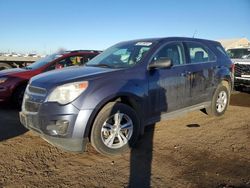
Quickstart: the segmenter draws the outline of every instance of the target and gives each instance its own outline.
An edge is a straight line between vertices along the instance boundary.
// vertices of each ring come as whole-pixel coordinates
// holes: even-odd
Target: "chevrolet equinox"
[[[209,115],[220,116],[224,114],[229,103],[230,95],[233,85],[233,65],[220,43],[213,41],[200,39],[176,37],[160,38],[128,41],[119,43],[109,48],[91,60],[83,67],[73,67],[58,71],[53,71],[41,74],[32,78],[26,89],[20,116],[21,123],[27,128],[37,133],[48,142],[60,148],[70,151],[80,152],[84,150],[89,141],[96,150],[105,155],[115,155],[127,151],[136,141],[139,135],[143,133],[145,126],[176,115],[195,110],[201,110]]]

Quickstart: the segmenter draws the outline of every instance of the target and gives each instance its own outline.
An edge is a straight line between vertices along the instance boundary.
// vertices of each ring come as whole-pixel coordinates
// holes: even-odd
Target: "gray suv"
[[[79,152],[84,151],[86,143],[90,141],[93,147],[99,152],[106,155],[115,155],[127,151],[136,141],[139,135],[143,133],[145,126],[173,116],[194,110],[201,110],[210,115],[222,116],[228,107],[231,90],[233,86],[232,63],[219,42],[199,39],[174,37],[168,38],[144,39],[124,42],[114,45],[90,61],[83,67],[69,68],[59,71],[53,71],[41,74],[32,78],[26,89],[20,118],[23,125],[38,134],[50,143],[65,150]]]

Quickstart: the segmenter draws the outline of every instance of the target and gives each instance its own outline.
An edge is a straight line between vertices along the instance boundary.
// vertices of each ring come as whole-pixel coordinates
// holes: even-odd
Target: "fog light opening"
[[[46,128],[51,135],[62,135],[62,136],[66,134],[69,124],[69,121],[67,120],[56,120],[58,121],[53,121],[52,124],[48,125],[47,128]]]

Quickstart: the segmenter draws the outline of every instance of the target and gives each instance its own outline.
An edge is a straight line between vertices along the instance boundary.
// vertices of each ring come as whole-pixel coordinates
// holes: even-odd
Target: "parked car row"
[[[49,71],[66,67],[79,65],[78,66],[84,65],[88,61],[100,53],[100,51],[86,50],[80,50],[78,51],[68,51],[56,53],[50,55],[43,58],[28,66],[21,68],[8,69],[0,71],[0,102],[5,102],[10,101],[19,107],[21,106],[25,89],[31,77]]]
[[[99,52],[82,52],[83,57],[88,53],[90,60],[84,66],[78,67],[74,66],[60,70],[51,70],[68,66],[68,57],[77,57],[72,59],[70,65],[79,63],[80,52],[73,52],[62,54],[55,54],[22,70],[18,69],[2,72],[0,78],[0,91],[2,99],[8,95],[10,99],[17,90],[7,85],[11,82],[25,83],[22,89],[22,93],[29,79],[31,78],[25,90],[20,117],[21,123],[27,128],[38,134],[51,144],[68,151],[80,152],[85,150],[86,143],[90,142],[97,151],[105,155],[114,155],[123,153],[133,146],[146,125],[150,125],[164,119],[194,110],[201,110],[209,115],[220,116],[224,114],[228,106],[234,78],[233,74],[234,65],[219,42],[190,38],[174,37],[172,38],[161,38],[136,40],[119,43],[109,48],[94,58]],[[44,72],[32,78],[31,77],[42,72]],[[19,93],[21,99],[23,95]]]
[[[45,57],[45,55],[40,55],[35,53],[23,54],[13,52],[11,53],[0,53],[0,56],[9,57]]]

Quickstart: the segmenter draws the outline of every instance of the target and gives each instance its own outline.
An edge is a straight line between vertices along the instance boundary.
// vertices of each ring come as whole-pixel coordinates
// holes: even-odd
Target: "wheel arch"
[[[226,79],[222,79],[221,82],[221,84],[227,88],[230,93],[232,89],[232,84],[230,80]]]
[[[211,94],[212,94],[211,97],[213,97],[213,95],[214,95],[217,88],[221,85],[225,86],[228,90],[228,91],[230,94],[233,89],[233,84],[230,77],[228,77],[224,76],[226,77],[221,77],[218,82],[218,84],[214,88]]]
[[[84,132],[84,138],[88,138],[90,139],[91,130],[96,117],[103,107],[110,103],[114,102],[119,102],[125,104],[129,106],[136,111],[140,123],[139,124],[140,127],[139,128],[141,135],[144,131],[143,126],[144,128],[142,118],[144,113],[143,110],[143,105],[141,100],[139,97],[132,94],[126,93],[122,93],[114,96],[111,96],[101,101],[94,110],[91,114]]]
[[[230,73],[230,69],[225,67],[221,67],[221,69],[217,72],[218,84],[218,85],[221,84],[228,88],[228,90],[230,93],[233,89],[234,85],[233,80],[233,76],[231,71]]]

